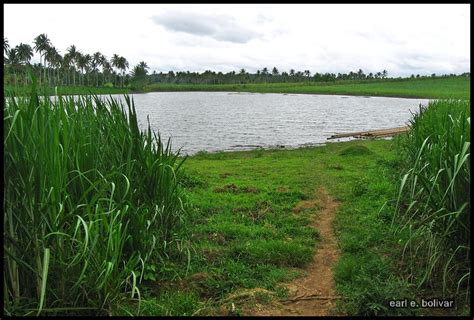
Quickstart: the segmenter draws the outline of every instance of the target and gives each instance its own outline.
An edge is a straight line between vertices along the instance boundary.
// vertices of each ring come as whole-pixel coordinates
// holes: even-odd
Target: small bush
[[[355,146],[351,146],[344,149],[339,153],[342,156],[351,156],[368,155],[374,153],[366,147],[365,146],[357,145]]]

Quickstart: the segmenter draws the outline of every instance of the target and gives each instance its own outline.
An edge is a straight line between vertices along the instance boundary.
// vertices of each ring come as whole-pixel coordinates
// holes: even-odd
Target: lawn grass
[[[178,268],[179,261],[171,263],[168,278],[148,283],[143,293],[146,304],[141,314],[178,315],[188,300],[186,314],[214,315],[225,314],[227,305],[222,302],[230,294],[242,289],[262,288],[274,292],[277,297],[285,297],[284,282],[302,274],[302,268],[311,261],[319,238],[318,232],[308,226],[315,213],[311,210],[293,211],[294,206],[301,200],[315,199],[315,190],[322,186],[341,203],[335,222],[335,228],[342,251],[341,259],[335,270],[337,292],[348,299],[337,308],[342,312],[354,315],[397,314],[417,314],[417,310],[390,309],[387,301],[391,299],[413,298],[414,289],[397,274],[397,259],[400,249],[397,238],[391,234],[389,229],[398,185],[398,161],[393,140],[337,142],[326,146],[289,150],[260,150],[226,153],[204,153],[188,158],[183,168],[188,179],[184,179],[188,200],[195,206],[185,231],[189,234],[193,249],[189,270]],[[137,315],[138,305],[128,306],[130,312]]]
[[[323,83],[305,82],[297,83],[268,83],[246,84],[218,84],[214,85],[196,84],[176,84],[156,83],[144,87],[143,91],[147,92],[158,91],[235,91],[265,93],[292,93],[325,94],[352,95],[373,96],[403,97],[412,98],[470,98],[470,77],[437,77],[435,78],[409,79],[391,79],[367,81],[340,81],[336,83]]]

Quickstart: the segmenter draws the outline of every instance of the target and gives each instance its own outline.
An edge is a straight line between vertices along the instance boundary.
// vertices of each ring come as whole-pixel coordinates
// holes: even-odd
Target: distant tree
[[[68,59],[67,57],[67,59],[70,63],[70,69],[72,70],[73,78],[73,84],[75,87],[75,80],[76,70],[75,66],[77,65],[78,53],[78,52],[75,45],[71,45],[67,50]]]
[[[31,46],[27,44],[20,43],[17,47],[17,51],[20,61],[24,63],[25,64],[30,64],[30,61],[33,55],[33,50]]]
[[[7,55],[10,47],[8,39],[4,37],[4,54]]]
[[[279,75],[279,72],[277,68],[275,67],[273,67],[272,71],[272,75],[277,76],[275,75]]]
[[[122,72],[122,88],[124,85],[125,77],[125,73],[128,68],[129,68],[129,64],[125,57],[120,57],[119,64],[119,68]]]
[[[92,72],[95,74],[96,78],[96,86],[99,86],[99,69],[98,69],[102,64],[103,58],[102,60],[102,55],[100,52],[96,52],[92,55],[91,66]]]
[[[387,70],[384,69],[382,72],[382,78],[386,78],[388,73]]]
[[[132,69],[132,77],[137,78],[141,78],[146,76],[148,72],[147,69],[149,69],[149,68],[146,62],[142,61]]]
[[[43,80],[45,83],[46,79],[46,61],[43,61],[43,65],[42,63],[42,59],[46,53],[47,51],[51,46],[51,42],[47,35],[43,33],[43,34],[38,35],[34,40],[34,50],[40,54],[40,64],[42,64],[44,73],[43,76]]]
[[[20,62],[19,56],[18,56],[16,47],[14,48],[12,48],[8,51],[6,59],[7,65],[11,73],[13,73],[13,83],[16,84],[17,80],[16,72]]]

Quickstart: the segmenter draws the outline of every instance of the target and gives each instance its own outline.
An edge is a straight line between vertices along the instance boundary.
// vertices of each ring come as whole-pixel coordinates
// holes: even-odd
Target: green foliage
[[[402,154],[405,158],[404,168],[406,173],[403,177],[398,195],[397,215],[393,218],[399,221],[398,227],[394,226],[393,230],[398,234],[407,236],[404,245],[405,260],[411,261],[408,266],[411,273],[416,275],[413,281],[419,286],[428,286],[445,294],[463,293],[467,300],[470,294],[469,284],[470,272],[470,112],[470,100],[439,100],[430,102],[427,108],[414,115],[409,134],[400,142]]]
[[[351,146],[344,149],[340,152],[340,155],[343,156],[351,156],[368,155],[372,153],[367,147],[361,145],[357,145],[355,146]]]
[[[338,288],[344,295],[347,302],[344,306],[345,311],[352,315],[374,316],[387,315],[416,315],[416,309],[404,308],[392,308],[388,305],[390,300],[404,300],[402,299],[414,300],[415,298],[412,291],[406,282],[397,277],[390,262],[377,255],[369,253],[361,253],[363,254],[348,255],[344,256],[338,264],[335,270],[335,279],[338,284]]]
[[[109,309],[121,292],[127,292],[133,297],[140,297],[139,284],[144,276],[149,277],[154,265],[163,260],[175,238],[175,231],[182,221],[184,213],[182,190],[179,185],[181,160],[171,151],[170,140],[166,146],[150,128],[144,133],[139,130],[133,101],[126,96],[126,106],[111,98],[103,100],[95,96],[40,98],[34,89],[29,97],[6,96],[4,102],[4,270],[4,303],[6,312],[16,314],[74,312],[84,308],[94,313]]]

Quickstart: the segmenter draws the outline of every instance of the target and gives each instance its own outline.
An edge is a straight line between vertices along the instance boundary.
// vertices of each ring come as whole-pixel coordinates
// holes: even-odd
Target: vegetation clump
[[[365,146],[361,145],[353,145],[355,146],[350,146],[342,150],[339,154],[342,156],[351,156],[368,155],[374,153]]]
[[[394,219],[398,220],[397,227],[393,226],[393,230],[402,239],[404,256],[407,261],[407,267],[413,276],[412,280],[418,287],[431,288],[436,293],[440,292],[444,295],[461,295],[468,301],[470,294],[470,217],[471,213],[470,192],[470,100],[439,100],[430,102],[427,108],[422,109],[412,119],[410,132],[401,143],[403,153],[405,173],[401,182]]]
[[[8,314],[47,314],[88,312],[94,314],[110,311],[111,305],[124,294],[140,299],[140,283],[143,279],[156,277],[159,273],[157,268],[177,241],[175,232],[184,218],[185,203],[180,185],[181,166],[184,160],[178,158],[179,154],[172,152],[170,141],[165,145],[150,128],[144,132],[139,130],[134,102],[126,96],[126,106],[111,98],[106,100],[93,96],[40,98],[34,90],[29,97],[7,96],[4,101],[4,200],[4,311]]]

